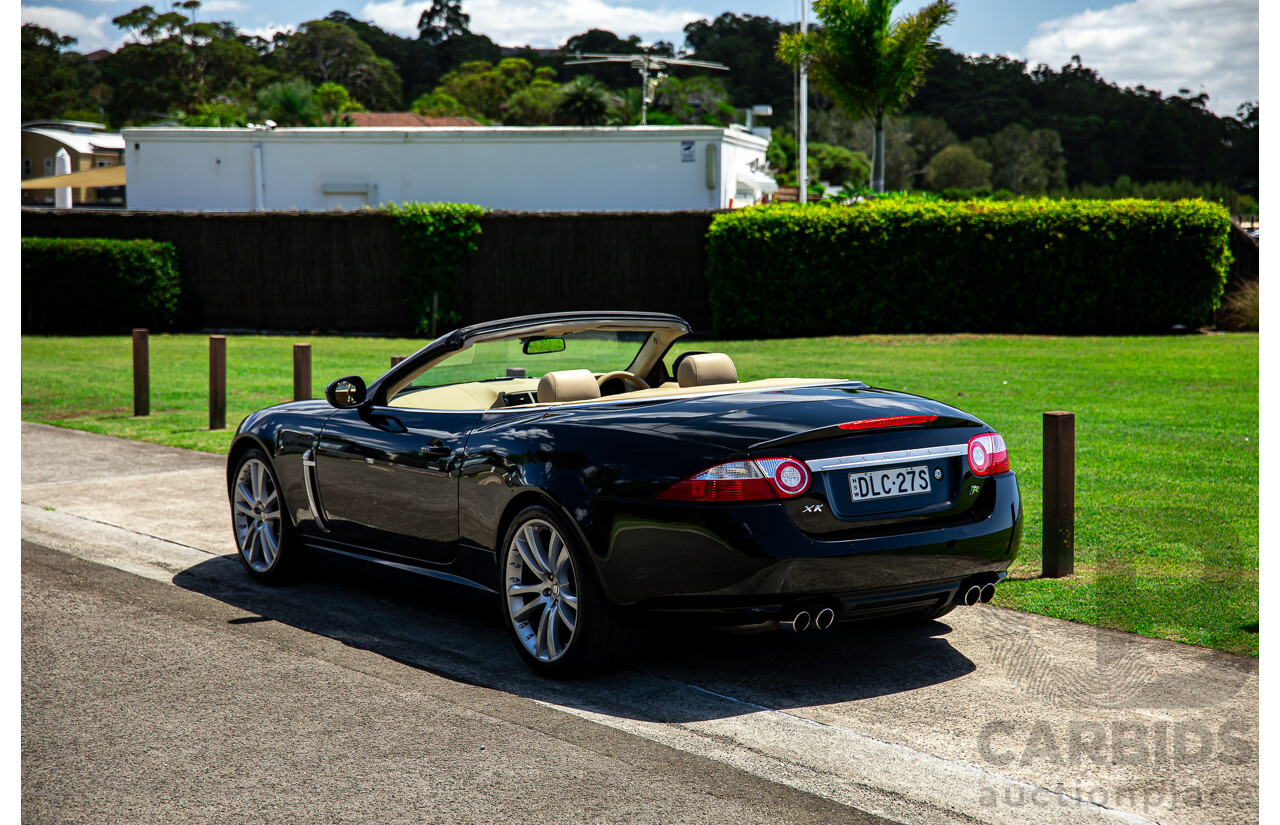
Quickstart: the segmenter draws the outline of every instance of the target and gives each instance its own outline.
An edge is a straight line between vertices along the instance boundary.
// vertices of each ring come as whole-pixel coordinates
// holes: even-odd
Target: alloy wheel
[[[539,661],[554,662],[563,656],[574,639],[578,618],[578,580],[571,551],[557,529],[545,520],[535,518],[524,523],[512,538],[506,552],[505,579],[507,612],[518,638],[528,653]]]
[[[236,480],[233,498],[234,524],[238,548],[248,566],[259,573],[265,573],[271,569],[279,555],[281,534],[281,516],[278,493],[268,467],[259,459],[251,458],[242,465]]]

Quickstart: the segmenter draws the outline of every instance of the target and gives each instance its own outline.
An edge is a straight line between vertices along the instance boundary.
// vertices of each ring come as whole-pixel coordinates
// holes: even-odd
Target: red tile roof
[[[427,128],[480,126],[480,122],[468,117],[428,117],[411,112],[353,112],[348,114],[355,127]]]

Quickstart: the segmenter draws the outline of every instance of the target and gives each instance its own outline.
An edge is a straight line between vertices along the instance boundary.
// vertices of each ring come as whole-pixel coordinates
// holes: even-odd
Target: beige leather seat
[[[591,400],[600,398],[600,389],[595,377],[588,369],[548,372],[540,379],[537,390],[537,403],[560,403]]]
[[[722,353],[702,353],[685,357],[678,369],[677,380],[680,387],[696,387],[712,385],[738,383],[736,367],[729,356]]]

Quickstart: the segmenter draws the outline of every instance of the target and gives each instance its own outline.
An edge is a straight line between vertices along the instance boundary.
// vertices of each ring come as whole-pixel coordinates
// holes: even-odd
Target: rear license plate
[[[849,474],[849,480],[852,500],[857,501],[927,493],[931,491],[931,481],[928,467],[923,465],[889,468],[875,471]]]

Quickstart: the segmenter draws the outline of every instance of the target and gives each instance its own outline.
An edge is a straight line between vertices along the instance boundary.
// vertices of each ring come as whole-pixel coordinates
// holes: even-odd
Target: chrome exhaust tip
[[[779,624],[781,628],[794,632],[801,632],[809,628],[811,621],[810,614],[806,611],[799,611],[790,620],[780,621]]]
[[[982,588],[977,585],[973,585],[964,593],[963,601],[965,605],[970,606],[977,604],[981,600],[982,592]]]
[[[818,630],[825,630],[831,627],[834,622],[835,614],[831,608],[824,608],[818,612],[814,620],[814,627]]]
[[[980,599],[983,604],[989,603],[995,595],[995,587],[994,583],[986,583],[981,589],[981,594]]]

